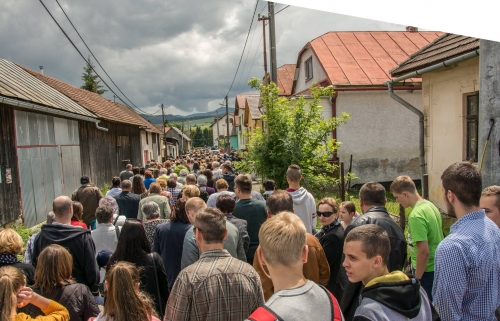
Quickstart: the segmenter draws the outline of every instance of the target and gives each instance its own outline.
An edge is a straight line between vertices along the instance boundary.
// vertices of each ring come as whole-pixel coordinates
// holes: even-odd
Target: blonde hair
[[[200,191],[198,187],[194,185],[184,185],[182,189],[182,195],[188,197],[188,198],[199,197],[200,195]]]
[[[228,189],[229,187],[229,186],[226,180],[222,178],[221,178],[217,180],[215,184],[216,184],[216,189],[219,190],[224,189]]]
[[[73,260],[71,254],[63,247],[57,244],[53,244],[48,246],[39,254],[37,268],[36,268],[34,277],[35,281],[35,287],[39,287],[42,295],[49,296],[57,286],[61,286],[68,283],[73,283],[71,275],[72,274]]]
[[[163,191],[164,190],[167,188],[167,182],[166,180],[162,178],[158,178],[157,180],[156,178],[156,183],[158,183]]]
[[[151,299],[142,292],[136,292],[136,285],[140,283],[140,276],[139,269],[134,265],[128,262],[121,261],[114,264],[106,274],[107,288],[107,295],[103,313],[104,317],[112,316],[114,320],[126,321],[149,320],[152,315],[157,316],[152,306]]]
[[[273,216],[263,223],[259,231],[259,241],[265,261],[271,265],[279,264],[289,266],[301,261],[302,250],[306,242],[306,229],[301,219],[296,215],[290,212],[282,212]]]
[[[412,179],[408,176],[399,176],[391,183],[390,188],[390,192],[392,193],[396,193],[400,194],[403,192],[407,192],[411,194],[415,194],[416,192],[416,187]]]
[[[482,192],[482,196],[492,196],[496,197],[495,207],[496,206],[499,210],[500,208],[500,186],[494,185],[492,186],[486,187]]]
[[[0,254],[11,254],[16,255],[22,252],[23,248],[23,240],[21,236],[17,232],[10,228],[5,228],[0,231]]]
[[[26,277],[22,271],[12,266],[5,266],[0,268],[0,321],[10,321],[11,319],[10,315],[13,307],[12,295],[16,295],[19,289],[26,285]]]
[[[339,210],[339,206],[337,202],[334,198],[328,197],[324,197],[326,198],[322,198],[318,203],[318,207],[323,204],[330,205],[328,206],[332,207],[334,213],[337,213]]]

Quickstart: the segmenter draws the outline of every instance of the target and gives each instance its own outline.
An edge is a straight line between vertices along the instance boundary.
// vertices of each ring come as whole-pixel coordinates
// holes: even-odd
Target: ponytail
[[[13,307],[14,309],[12,297],[14,295],[18,296],[17,295],[17,291],[21,289],[26,283],[26,279],[24,274],[18,269],[11,266],[5,266],[0,268],[0,321],[11,321],[11,314]]]

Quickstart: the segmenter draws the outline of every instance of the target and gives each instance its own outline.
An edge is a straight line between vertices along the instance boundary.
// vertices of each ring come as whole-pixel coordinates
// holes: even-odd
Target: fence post
[[[403,231],[405,230],[406,220],[405,212],[405,208],[400,204],[399,206],[399,210],[400,226]]]
[[[345,201],[345,188],[344,171],[344,164],[342,161],[340,164],[340,175],[341,185],[340,190],[342,203],[343,202]]]

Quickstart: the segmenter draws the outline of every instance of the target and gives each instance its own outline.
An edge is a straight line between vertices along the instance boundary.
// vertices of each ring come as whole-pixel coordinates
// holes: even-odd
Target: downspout
[[[96,120],[98,121],[95,121],[95,124],[97,129],[100,130],[107,132],[108,130],[108,128],[106,128],[99,126],[100,120]]]
[[[400,82],[410,78],[419,78],[422,74],[430,72],[444,67],[448,67],[459,62],[479,56],[479,49],[477,49],[472,52],[450,59],[422,69],[415,71],[411,73],[388,81],[383,84],[388,87],[388,89],[390,96],[408,109],[419,116],[419,141],[420,157],[421,181],[423,184],[424,178],[424,174],[426,173],[425,166],[425,156],[424,133],[424,114],[419,110],[403,99],[399,96],[395,94],[392,84]]]
[[[386,82],[391,98],[397,101],[419,117],[419,158],[421,177],[421,182],[423,182],[423,177],[426,172],[425,167],[425,155],[424,132],[424,113],[394,93],[392,82]]]

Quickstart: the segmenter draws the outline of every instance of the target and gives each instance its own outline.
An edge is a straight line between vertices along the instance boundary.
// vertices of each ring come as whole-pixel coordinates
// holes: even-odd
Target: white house
[[[227,114],[222,115],[218,117],[220,118],[215,117],[214,122],[211,126],[213,134],[213,146],[218,147],[225,146],[224,142],[227,138]],[[234,123],[234,114],[229,112],[229,130],[230,136],[233,131]]]
[[[363,183],[369,181],[387,182],[402,174],[408,175],[415,179],[420,179],[418,135],[418,118],[415,122],[416,116],[390,97],[383,83],[391,78],[389,71],[443,33],[408,31],[406,32],[329,32],[307,43],[298,55],[291,95],[309,95],[311,86],[316,82],[321,86],[332,85],[336,92],[335,97],[326,97],[320,101],[324,109],[323,113],[325,117],[339,116],[344,112],[350,113],[351,118],[347,124],[339,126],[332,134],[342,144],[334,158],[348,165],[352,154],[353,171],[360,179],[354,183]],[[422,106],[421,79],[408,79],[407,83],[394,88],[399,95],[415,106]]]

